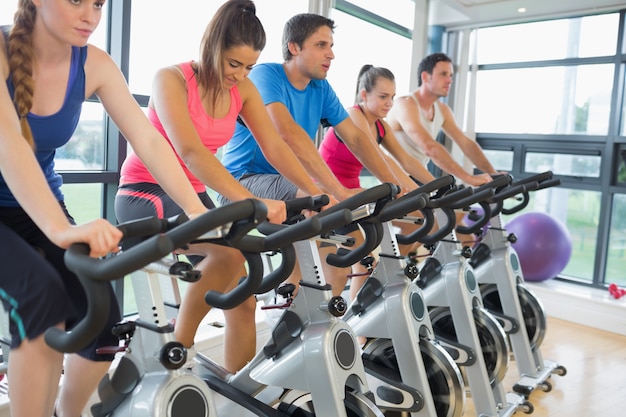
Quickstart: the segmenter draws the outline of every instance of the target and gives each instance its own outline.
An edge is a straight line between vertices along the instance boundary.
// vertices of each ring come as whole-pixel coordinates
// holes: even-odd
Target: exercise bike
[[[525,208],[530,200],[529,192],[559,185],[561,181],[552,179],[552,172],[548,171],[516,181],[511,185],[523,185],[525,189],[523,193],[521,202],[512,207],[505,208],[502,200],[490,205],[483,205],[484,218],[489,223],[485,226],[485,221],[476,222],[473,231],[478,233],[480,242],[475,248],[469,262],[472,266],[479,282],[483,303],[502,325],[508,337],[520,378],[513,386],[513,390],[528,397],[532,391],[538,388],[545,392],[551,391],[552,386],[548,379],[553,374],[566,375],[566,368],[553,361],[542,359],[540,347],[546,332],[546,316],[542,305],[525,284],[519,259],[512,245],[517,239],[515,235],[507,233],[501,214],[512,214]],[[486,230],[482,233],[484,225]]]
[[[377,405],[385,412],[386,416],[397,415],[440,417],[457,417],[462,415],[465,402],[465,387],[458,367],[450,356],[436,340],[429,318],[427,306],[421,291],[412,281],[417,275],[417,268],[401,256],[391,220],[401,218],[418,224],[420,219],[407,217],[410,212],[424,209],[428,194],[451,183],[453,177],[442,177],[390,203],[370,221],[378,221],[381,225],[383,235],[379,247],[379,257],[376,265],[351,304],[344,318],[357,334],[367,338],[362,355],[370,387],[375,395]],[[413,388],[422,395],[423,406],[418,408],[415,402],[405,400],[393,386],[381,385],[375,381],[399,381]],[[420,228],[418,233],[402,236],[404,243],[414,243],[421,234],[427,233],[428,229]],[[363,228],[366,238],[371,229]]]
[[[266,344],[246,366],[235,374],[231,374],[202,354],[197,354],[195,359],[201,366],[193,368],[213,389],[232,401],[242,395],[260,399],[287,416],[383,417],[382,413],[374,402],[374,396],[370,391],[359,349],[354,332],[340,317],[345,313],[347,304],[342,297],[333,297],[330,286],[326,283],[322,268],[322,261],[317,246],[317,240],[329,240],[333,230],[351,223],[356,218],[364,218],[379,210],[397,194],[397,187],[390,184],[383,184],[366,190],[314,216],[324,225],[318,238],[298,240],[294,245],[302,277],[296,294],[296,287],[287,285],[277,289],[285,296],[286,302],[276,306],[282,312],[276,323]],[[343,265],[350,265],[360,259],[378,245],[378,241],[367,240],[362,245],[349,251],[328,255],[328,261]],[[347,210],[350,215],[341,222],[328,222],[331,218]],[[259,287],[257,293],[262,294],[275,289],[277,284]],[[410,398],[414,398],[414,392],[407,387],[403,387]]]
[[[100,402],[92,406],[91,411],[95,417],[113,416],[190,417],[216,416],[215,395],[204,380],[183,366],[187,360],[187,350],[173,338],[173,326],[167,317],[159,289],[159,280],[166,276],[191,281],[199,280],[199,273],[186,262],[172,261],[171,252],[195,242],[208,242],[231,246],[240,250],[248,262],[248,274],[235,289],[226,294],[210,291],[205,296],[207,303],[220,308],[231,308],[247,299],[263,281],[261,252],[285,246],[296,236],[319,233],[320,223],[314,219],[300,223],[297,228],[277,232],[270,238],[248,235],[250,231],[266,219],[266,208],[260,201],[250,199],[220,207],[187,222],[184,216],[169,220],[146,219],[119,225],[125,239],[137,237],[149,238],[107,259],[93,259],[88,256],[89,248],[79,244],[71,245],[66,254],[66,264],[78,277],[85,289],[88,302],[88,314],[69,332],[63,332],[58,329],[49,329],[44,336],[48,344],[61,352],[75,352],[91,340],[104,324],[109,307],[108,298],[99,296],[110,282],[138,270],[145,272],[132,277],[139,311],[139,318],[132,322],[122,324],[114,330],[124,342],[118,349],[124,353],[112,375],[103,377],[98,389]],[[258,411],[259,416],[283,416],[259,401],[248,400],[247,406]],[[296,261],[287,249],[282,259],[287,270]],[[278,272],[266,279],[283,280]]]
[[[456,238],[455,230],[456,224],[455,209],[462,209],[477,202],[496,198],[495,189],[509,185],[511,178],[504,175],[483,186],[473,189],[468,187],[459,189],[450,195],[458,197],[448,202],[445,197],[433,202],[433,213],[439,227],[437,231],[420,239],[431,250],[431,254],[421,266],[416,283],[423,291],[436,337],[456,361],[466,379],[477,414],[483,416],[509,416],[519,411],[532,414],[534,407],[525,397],[517,393],[506,393],[501,384],[508,367],[508,342],[500,323],[482,306],[482,299],[476,276],[468,260],[471,255],[471,249],[460,244]],[[432,222],[434,217],[425,212],[426,222]],[[505,198],[509,193],[498,193],[499,198]],[[507,192],[514,193],[519,191],[513,190]]]

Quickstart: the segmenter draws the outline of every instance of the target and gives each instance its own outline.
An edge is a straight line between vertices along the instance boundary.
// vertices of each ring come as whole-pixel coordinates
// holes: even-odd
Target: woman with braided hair
[[[190,185],[166,141],[150,123],[131,95],[121,73],[109,55],[87,42],[100,20],[104,0],[19,0],[13,26],[2,30],[4,36],[0,36],[0,71],[5,82],[0,84],[0,265],[0,298],[10,318],[11,350],[9,357],[10,411],[12,417],[79,417],[90,396],[108,368],[113,356],[96,354],[96,347],[119,344],[109,329],[121,318],[114,293],[109,290],[112,306],[107,328],[89,345],[77,354],[68,355],[64,367],[62,354],[49,348],[42,337],[45,330],[52,326],[68,329],[87,312],[85,295],[76,277],[63,265],[64,250],[74,242],[89,243],[93,257],[117,251],[121,233],[102,218],[76,227],[65,206],[61,188],[62,178],[54,170],[55,150],[66,143],[74,133],[80,116],[82,103],[93,94],[99,97],[107,112],[173,199],[192,217],[204,213],[206,209]],[[57,400],[60,376],[63,370],[64,378]]]

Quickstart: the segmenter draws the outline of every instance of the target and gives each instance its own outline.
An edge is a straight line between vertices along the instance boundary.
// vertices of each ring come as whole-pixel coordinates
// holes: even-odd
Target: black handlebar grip
[[[476,233],[484,227],[489,221],[492,216],[491,204],[486,201],[480,201],[479,204],[483,210],[483,211],[479,218],[475,220],[473,224],[468,226],[466,225],[457,225],[455,229],[457,233],[464,234],[468,235]]]
[[[421,240],[425,236],[431,231],[435,224],[434,214],[432,210],[428,208],[420,210],[423,215],[423,223],[421,227],[414,231],[410,233],[405,235],[401,234],[396,234],[396,239],[399,244],[409,245]]]
[[[354,210],[362,206],[370,203],[377,202],[380,200],[393,198],[398,193],[398,187],[391,183],[383,183],[364,190],[328,208],[320,213],[320,216],[325,216],[331,213],[345,209]]]
[[[281,264],[271,272],[265,275],[262,279],[262,281],[256,291],[257,294],[263,294],[277,287],[291,275],[296,264],[296,253],[293,245],[284,246],[280,251],[281,255]]]
[[[440,225],[440,226],[434,233],[420,237],[419,241],[427,245],[431,245],[441,240],[446,236],[451,233],[454,228],[456,224],[456,216],[454,210],[450,208],[439,208],[439,210],[442,210],[446,217],[446,221],[444,225]]]
[[[263,263],[259,253],[242,252],[248,264],[248,272],[247,276],[243,278],[235,288],[226,293],[221,293],[217,291],[208,291],[205,295],[205,302],[214,307],[224,309],[231,309],[242,303],[248,298],[254,294],[261,283],[263,276]]]
[[[383,233],[382,224],[378,222],[361,222],[360,225],[364,233],[364,242],[355,249],[339,251],[342,253],[332,253],[328,254],[326,260],[328,264],[338,267],[348,267],[355,264],[365,257],[380,244],[383,237]]]
[[[506,186],[510,184],[512,180],[511,176],[507,174],[501,174],[499,175],[494,175],[492,181],[490,181],[477,187],[474,187],[474,193],[480,192],[486,189],[498,189]]]
[[[353,218],[351,210],[346,209],[341,209],[343,210],[336,211],[327,215],[321,216],[317,216],[321,223],[321,227],[320,234],[326,234],[338,228],[348,225],[353,222]]]
[[[466,208],[476,203],[492,198],[496,194],[493,188],[488,188],[474,193],[464,198],[455,201],[448,205],[449,208],[458,209]]]
[[[514,185],[505,188],[495,194],[492,200],[497,201],[502,201],[509,198],[513,197],[513,196],[527,192],[529,188],[532,189],[536,187],[537,183],[533,183]]]
[[[315,216],[312,217],[289,226],[279,225],[283,227],[279,229],[275,229],[268,235],[264,239],[264,251],[277,250],[294,242],[297,241],[305,240],[320,234],[322,227],[321,221]]]
[[[164,232],[167,231],[168,222],[164,219],[160,219],[155,217],[147,217],[149,218],[138,219],[120,224],[116,227],[122,232],[124,239],[129,239],[129,238],[146,236]]]
[[[313,205],[313,196],[306,196],[304,197],[299,197],[289,200],[284,201],[287,213],[287,217],[297,214],[306,209],[312,209]]]
[[[418,194],[423,193],[429,194],[433,192],[441,189],[447,187],[449,187],[455,183],[454,176],[450,175],[445,175],[435,179],[429,182],[406,194],[407,195],[414,193]]]
[[[553,172],[551,171],[546,171],[541,173],[535,174],[525,178],[517,180],[514,181],[513,185],[525,184],[533,182],[538,182],[540,183],[547,180],[551,179],[553,176]]]
[[[559,179],[552,179],[552,180],[540,182],[538,187],[537,190],[539,190],[551,187],[558,186],[561,184],[561,180]]]
[[[455,202],[473,194],[474,190],[470,187],[465,187],[449,193],[442,197],[436,198],[430,198],[427,207],[434,208],[443,207],[447,207]]]
[[[427,205],[428,197],[426,194],[422,193],[415,195],[411,195],[407,194],[385,205],[376,218],[381,222],[386,222],[406,215],[411,212],[423,209]]]

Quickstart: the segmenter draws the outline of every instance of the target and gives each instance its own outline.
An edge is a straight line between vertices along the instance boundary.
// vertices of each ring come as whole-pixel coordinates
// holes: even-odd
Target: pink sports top
[[[364,165],[360,162],[338,136],[332,127],[327,131],[319,148],[319,152],[324,160],[340,182],[347,188],[360,188],[360,183],[359,177]],[[384,126],[380,120],[376,120],[377,134],[377,143],[380,145],[385,135],[385,130]],[[358,104],[353,107],[358,108],[362,111],[364,110]]]
[[[227,143],[233,135],[237,119],[243,105],[237,86],[230,89],[230,97],[231,103],[229,111],[225,117],[217,119],[211,117],[205,112],[201,101],[195,72],[192,66],[192,62],[180,63],[180,69],[185,79],[187,87],[187,106],[192,121],[203,145],[214,154],[219,148]],[[121,185],[140,182],[157,183],[143,163],[135,153],[131,151],[122,165],[120,183]],[[177,155],[179,162],[197,193],[206,191],[205,185],[190,172],[180,157]],[[168,140],[169,144],[173,147],[163,127],[155,110],[148,107],[148,118],[161,134]]]

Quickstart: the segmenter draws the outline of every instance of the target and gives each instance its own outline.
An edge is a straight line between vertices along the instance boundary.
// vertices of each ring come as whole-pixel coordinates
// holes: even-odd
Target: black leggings
[[[62,322],[66,322],[66,328],[71,329],[87,312],[86,296],[77,277],[66,268],[63,258],[65,251],[52,243],[21,208],[13,208],[1,207],[0,212],[0,263],[2,267],[0,274],[0,298],[10,318],[11,347],[16,348],[26,339],[35,339],[49,328]],[[97,361],[113,361],[113,355],[96,354],[96,348],[104,346],[118,345],[119,341],[111,332],[111,328],[121,320],[120,310],[114,293],[109,285],[109,294],[111,309],[106,325],[100,334],[87,346],[79,352],[82,357]],[[75,220],[68,213],[63,202],[59,202],[71,223]]]

